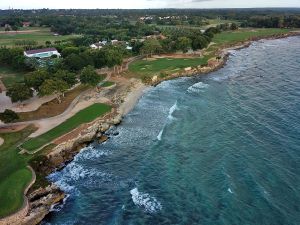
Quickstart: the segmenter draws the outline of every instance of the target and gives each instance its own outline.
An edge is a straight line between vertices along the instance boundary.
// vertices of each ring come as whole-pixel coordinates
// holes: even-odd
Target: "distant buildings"
[[[22,22],[22,26],[24,27],[28,27],[32,24],[29,22]]]
[[[120,44],[119,43],[119,41],[117,40],[111,40],[111,44],[114,45]]]
[[[93,49],[99,49],[103,48],[103,45],[99,43],[95,43],[89,46]]]
[[[62,55],[56,50],[58,49],[52,48],[43,48],[45,49],[40,49],[24,51],[24,56],[31,58],[41,58],[39,59],[49,58],[53,56],[53,55],[57,55],[55,56],[59,57]]]
[[[133,47],[129,46],[129,42],[122,41],[116,40],[111,40],[110,42],[104,41],[100,41],[96,43],[90,45],[90,48],[94,49],[98,49],[98,50],[103,48],[103,47],[107,45],[120,46],[125,46],[126,49],[131,51]]]

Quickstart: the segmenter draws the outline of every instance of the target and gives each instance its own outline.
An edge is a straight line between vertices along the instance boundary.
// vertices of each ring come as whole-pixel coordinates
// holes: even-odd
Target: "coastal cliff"
[[[113,115],[109,115],[109,119],[100,119],[93,122],[89,127],[82,131],[80,133],[77,137],[73,139],[63,143],[57,146],[48,154],[45,157],[35,169],[36,173],[42,173],[46,176],[58,169],[61,169],[79,153],[81,149],[89,143],[96,139],[100,142],[107,140],[107,138],[104,133],[113,126],[118,125],[121,121],[121,115],[119,114],[113,113]],[[40,188],[34,191],[28,195],[29,207],[27,215],[23,218],[20,224],[31,225],[37,224],[41,222],[45,216],[49,213],[54,205],[60,203],[66,196],[55,184],[51,184],[44,188]]]

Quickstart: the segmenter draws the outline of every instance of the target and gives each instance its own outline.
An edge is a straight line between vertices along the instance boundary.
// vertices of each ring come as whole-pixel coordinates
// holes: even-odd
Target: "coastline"
[[[241,43],[238,43],[233,46],[228,46],[218,50],[218,52],[221,57],[218,61],[216,60],[206,67],[195,68],[185,72],[171,75],[164,78],[155,80],[149,85],[142,84],[141,82],[134,83],[133,87],[132,87],[120,97],[122,102],[117,109],[113,111],[103,118],[100,118],[93,122],[75,138],[59,145],[53,149],[52,153],[49,153],[39,168],[33,168],[36,170],[41,170],[47,172],[44,174],[49,174],[58,169],[62,169],[69,162],[79,153],[82,148],[97,138],[101,142],[108,140],[104,133],[111,127],[121,123],[122,117],[129,113],[134,107],[145,91],[152,86],[155,86],[164,81],[183,77],[200,75],[210,73],[219,69],[226,65],[231,50],[238,50],[249,47],[253,42],[261,40],[270,40],[290,37],[291,36],[299,36],[300,34],[295,32],[282,35],[278,35],[266,38],[259,38]],[[51,207],[55,204],[62,201],[65,197],[64,193],[57,187],[52,184],[47,187],[32,191],[28,196],[30,207],[27,214],[19,224],[38,224],[51,211]],[[11,223],[2,223],[6,225]]]

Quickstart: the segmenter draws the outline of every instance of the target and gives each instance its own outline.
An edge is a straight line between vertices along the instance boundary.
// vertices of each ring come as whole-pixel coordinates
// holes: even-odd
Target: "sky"
[[[141,8],[245,8],[268,7],[300,7],[300,0],[0,0],[0,9],[6,9],[10,8],[19,9],[27,9],[50,8],[58,9],[83,8],[87,9],[104,8],[132,8],[136,9]]]

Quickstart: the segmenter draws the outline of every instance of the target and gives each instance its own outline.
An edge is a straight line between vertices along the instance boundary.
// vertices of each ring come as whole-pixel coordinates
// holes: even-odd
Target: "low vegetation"
[[[2,65],[0,67],[0,78],[6,87],[9,87],[16,83],[22,82],[24,81],[24,77],[26,73],[26,71],[19,71],[12,68],[8,66]]]

